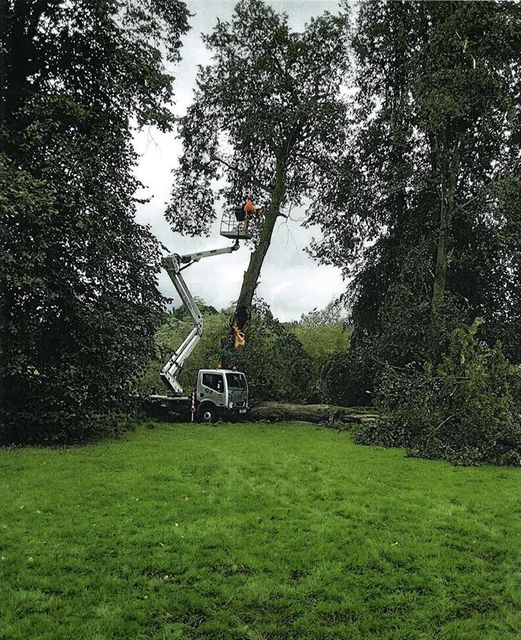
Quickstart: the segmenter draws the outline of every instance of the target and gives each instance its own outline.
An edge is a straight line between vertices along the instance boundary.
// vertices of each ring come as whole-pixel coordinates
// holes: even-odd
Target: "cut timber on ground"
[[[338,420],[347,423],[365,423],[374,421],[378,418],[377,414],[368,409],[343,407],[333,405],[319,404],[291,404],[275,402],[262,402],[252,407],[248,416],[252,420],[287,421],[305,421],[315,423],[325,422],[331,419]]]

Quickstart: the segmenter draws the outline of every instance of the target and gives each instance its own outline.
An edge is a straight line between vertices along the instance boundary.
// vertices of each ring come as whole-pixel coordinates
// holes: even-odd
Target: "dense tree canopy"
[[[260,0],[240,0],[230,22],[219,22],[211,34],[203,36],[212,56],[212,63],[199,70],[195,98],[180,126],[183,154],[174,177],[174,188],[167,216],[174,230],[196,235],[208,230],[217,213],[216,202],[221,197],[224,208],[233,209],[243,204],[250,194],[257,204],[266,204],[265,221],[257,236],[236,308],[249,311],[264,258],[268,249],[277,218],[288,206],[311,202],[311,208],[328,206],[322,199],[323,186],[336,171],[346,132],[346,108],[342,93],[348,64],[347,16],[345,12],[335,15],[327,13],[312,20],[301,33],[291,32],[286,15],[277,13]],[[215,180],[225,178],[224,186],[217,190]]]
[[[516,361],[520,361],[519,342],[519,215],[520,121],[520,12],[514,3],[373,2],[362,5],[352,43],[357,65],[357,107],[342,180],[330,186],[329,199],[344,203],[343,216],[322,213],[315,218],[322,222],[325,240],[314,248],[320,259],[341,266],[346,274],[353,277],[353,348],[347,368],[360,384],[355,393],[357,402],[367,397],[382,361],[398,365],[438,357],[452,329],[480,315],[487,319],[481,330],[490,342],[501,338]]]
[[[134,223],[136,183],[133,173],[136,157],[132,147],[133,128],[152,123],[164,131],[172,126],[172,76],[165,70],[165,61],[177,61],[181,34],[188,30],[186,5],[176,0],[149,0],[144,3],[110,0],[67,2],[59,0],[5,0],[0,4],[1,112],[0,196],[2,304],[1,312],[3,400],[1,422],[3,440],[50,440],[84,435],[96,429],[96,415],[123,407],[137,373],[152,348],[152,336],[163,303],[154,279],[159,267],[159,245],[148,229]]]
[[[338,380],[336,402],[366,403],[377,400],[387,418],[361,434],[361,441],[410,447],[415,453],[469,463],[487,461],[519,464],[521,447],[521,403],[518,368],[510,362],[521,363],[519,264],[520,246],[521,72],[521,16],[517,3],[370,2],[361,6],[352,44],[357,66],[357,99],[342,179],[329,186],[329,199],[344,202],[343,216],[320,214],[325,239],[313,247],[318,258],[342,267],[351,280],[353,334],[350,353],[332,358],[326,377]]]

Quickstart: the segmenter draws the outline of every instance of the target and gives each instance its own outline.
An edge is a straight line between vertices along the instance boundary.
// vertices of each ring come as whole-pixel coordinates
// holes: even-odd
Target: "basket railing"
[[[248,239],[252,237],[249,221],[245,216],[245,220],[239,221],[234,211],[227,211],[222,214],[220,229],[220,235],[233,239]]]

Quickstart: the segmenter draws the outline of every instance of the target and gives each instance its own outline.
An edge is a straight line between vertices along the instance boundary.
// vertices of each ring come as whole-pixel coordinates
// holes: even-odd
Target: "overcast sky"
[[[337,268],[320,266],[308,257],[304,250],[312,238],[321,236],[318,229],[303,229],[297,221],[303,214],[295,209],[291,213],[292,220],[279,219],[270,248],[264,263],[257,292],[269,303],[275,316],[285,321],[299,319],[300,315],[316,307],[321,308],[346,289]],[[136,174],[146,187],[143,195],[151,197],[151,202],[139,206],[137,220],[142,223],[150,224],[157,237],[172,253],[186,253],[225,246],[232,242],[220,236],[217,222],[211,238],[198,238],[184,237],[171,231],[164,217],[164,210],[170,194],[172,179],[171,171],[176,165],[182,147],[173,133],[163,134],[150,127],[135,137],[136,150],[142,155]],[[176,114],[183,116],[192,100],[192,93],[198,65],[208,63],[209,55],[201,40],[201,33],[210,32],[218,19],[230,19],[236,0],[187,0],[187,6],[193,15],[190,19],[191,31],[183,38],[182,60],[174,71],[176,78],[175,88]],[[248,263],[250,249],[244,246],[235,253],[206,259],[190,267],[184,275],[192,293],[219,309],[230,305],[238,296],[244,271]],[[290,27],[299,31],[310,18],[327,10],[336,11],[337,0],[270,0],[269,4],[279,11],[288,12]],[[159,282],[161,292],[174,299],[174,306],[181,303],[167,274],[162,270]]]

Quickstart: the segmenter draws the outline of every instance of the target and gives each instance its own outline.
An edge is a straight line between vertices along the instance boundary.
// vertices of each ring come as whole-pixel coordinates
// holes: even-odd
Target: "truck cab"
[[[248,408],[248,388],[246,376],[241,372],[222,369],[200,369],[198,373],[192,399],[192,411],[199,422],[212,422],[220,418],[229,418],[245,414]]]

